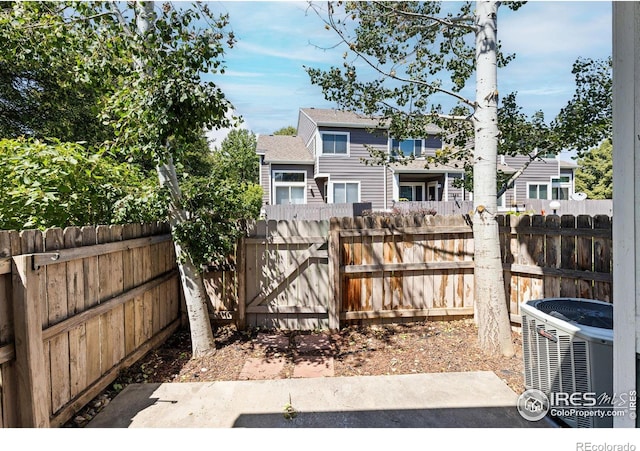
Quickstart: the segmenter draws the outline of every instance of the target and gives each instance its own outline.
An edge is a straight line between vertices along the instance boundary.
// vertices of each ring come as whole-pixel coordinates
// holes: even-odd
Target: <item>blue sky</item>
[[[302,107],[332,108],[336,105],[325,101],[320,88],[311,84],[303,66],[326,68],[342,63],[343,47],[331,50],[322,50],[338,42],[334,32],[326,30],[320,18],[308,8],[307,2],[261,1],[223,1],[208,3],[213,11],[229,13],[231,26],[239,42],[225,54],[226,73],[214,79],[245,121],[245,127],[257,134],[270,134],[282,127],[297,124],[298,109]],[[612,51],[612,33],[611,2],[597,1],[531,1],[515,12],[502,6],[499,17],[499,36],[505,52],[516,54],[516,59],[499,72],[499,89],[501,93],[518,91],[518,100],[528,115],[541,109],[549,121],[571,97],[575,89],[574,79],[571,73],[572,63],[579,57],[600,59],[610,56]],[[212,134],[219,144],[221,134]]]

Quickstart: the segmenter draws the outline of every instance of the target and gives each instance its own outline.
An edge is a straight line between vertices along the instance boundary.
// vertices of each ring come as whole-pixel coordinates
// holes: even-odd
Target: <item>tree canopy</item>
[[[4,182],[0,186],[0,229],[24,229],[152,221],[164,216],[162,197],[155,181],[151,180],[136,166],[118,161],[106,152],[88,149],[80,144],[55,141],[48,142],[31,139],[0,139],[0,176]]]
[[[291,126],[286,126],[274,131],[273,135],[284,135],[293,136],[297,134],[297,128],[294,126],[289,125]]]
[[[590,199],[613,199],[613,167],[612,154],[613,148],[611,140],[607,139],[602,142],[601,145],[586,152],[578,160],[578,168],[575,174],[575,186],[576,192],[585,192]]]

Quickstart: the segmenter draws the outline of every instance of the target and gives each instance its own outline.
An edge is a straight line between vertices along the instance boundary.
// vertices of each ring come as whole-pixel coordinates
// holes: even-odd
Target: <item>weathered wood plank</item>
[[[0,231],[0,277],[0,428],[19,427],[18,409],[19,401],[15,381],[16,372],[15,361],[14,331],[12,291],[12,277],[11,242],[8,231]]]
[[[594,272],[593,251],[593,236],[585,235],[580,234],[577,238],[576,245],[576,268],[581,271]],[[582,278],[577,280],[576,288],[577,290],[577,297],[589,299],[593,299],[593,282]],[[576,219],[576,225],[578,230],[584,230],[593,231],[593,220],[592,216],[580,215]]]
[[[553,233],[545,233],[545,270],[557,269],[561,267],[561,239],[559,234]],[[544,297],[548,298],[560,296],[560,277],[550,272],[544,276]],[[560,228],[560,217],[556,215],[545,216],[545,231],[554,232]]]
[[[400,318],[425,317],[469,316],[474,314],[473,308],[464,307],[466,308],[443,308],[421,309],[411,309],[403,310],[399,309],[393,310],[388,310],[373,312],[366,311],[356,312],[344,312],[341,316],[342,320],[372,319],[379,318]]]
[[[57,250],[51,249],[53,255],[38,255],[34,256],[34,264],[36,267],[65,262],[82,258],[86,258],[100,256],[146,246],[172,240],[171,235],[157,235],[126,241],[105,242],[95,245],[89,245],[78,248]],[[107,228],[110,226],[98,226],[98,228]],[[120,226],[112,226],[117,230]]]
[[[594,235],[593,246],[594,272],[602,274],[608,274],[612,272],[612,241],[611,237],[605,238]],[[596,281],[594,284],[594,298],[600,300],[608,302],[612,302],[612,282],[602,282]],[[610,237],[612,225],[610,216],[604,215],[599,215],[594,217],[594,230],[607,230]]]
[[[124,310],[123,324],[124,334],[124,355],[128,355],[135,350],[136,344],[135,333],[136,335],[135,298],[129,301],[123,306]],[[123,291],[126,292],[135,286],[134,276],[136,263],[135,258],[137,249],[128,249],[122,252],[123,284]],[[122,239],[126,241],[136,238],[134,224],[128,224],[123,226],[122,233]]]
[[[70,396],[73,398],[86,388],[87,384],[85,367],[87,366],[86,329],[84,322],[77,327],[69,331],[69,352],[70,374]],[[84,276],[83,264],[82,260],[74,260],[66,263],[67,273],[67,291],[69,315],[71,317],[85,311]],[[65,248],[70,248],[82,246],[82,230],[78,227],[68,227],[64,229],[64,244]]]
[[[328,268],[329,290],[331,294],[328,305],[328,322],[330,331],[337,331],[340,327],[340,310],[342,303],[342,289],[341,284],[342,276],[340,272],[341,255],[340,232],[340,225],[337,218],[332,218],[330,222],[330,227],[328,245],[329,266]]]
[[[100,316],[100,349],[101,375],[107,372],[116,362],[113,361],[113,346],[114,338],[112,333],[113,327],[113,311],[110,309]],[[112,278],[114,273],[113,262],[110,254],[98,255],[98,274],[99,278],[98,289],[98,297],[100,303],[104,302],[111,298],[115,293],[114,285]],[[111,241],[111,232],[109,226],[98,226],[96,229],[98,244],[104,244]]]
[[[49,340],[49,349],[51,388],[51,404],[53,414],[71,399],[70,386],[69,336],[67,332]],[[66,263],[53,264],[46,268],[46,296],[48,303],[48,324],[53,325],[62,321],[69,316],[67,292],[67,272]],[[63,230],[59,228],[46,229],[45,236],[45,251],[55,251],[64,248],[64,239]]]
[[[576,255],[576,235],[565,235],[561,235],[561,268],[564,269],[575,270],[577,266]],[[572,278],[562,278],[560,285],[560,296],[565,297],[577,297],[577,281]],[[572,230],[576,229],[576,218],[571,215],[561,215],[561,228],[564,230]]]
[[[101,377],[101,368],[102,344],[100,336],[100,318],[92,318],[87,320],[85,324],[86,342],[86,354],[85,358],[86,364],[86,382],[89,384]],[[84,293],[85,299],[84,304],[85,310],[100,303],[99,284],[98,256],[82,258],[84,281]],[[92,246],[97,244],[97,229],[93,226],[85,226],[81,228],[83,246]]]
[[[371,273],[380,271],[399,272],[428,271],[438,271],[462,269],[473,269],[474,265],[473,261],[436,261],[434,262],[397,263],[393,263],[366,265],[352,265],[347,267],[341,268],[341,272],[346,274],[367,273]],[[393,249],[390,245],[388,249]],[[389,255],[394,255],[391,251]]]
[[[31,255],[15,255],[14,259],[13,278],[13,310],[15,333],[16,372],[19,404],[20,426],[25,427],[49,427],[50,406],[51,400],[45,365],[45,357],[42,338],[40,305],[39,298],[39,284],[36,279],[40,276],[39,271],[33,269]]]

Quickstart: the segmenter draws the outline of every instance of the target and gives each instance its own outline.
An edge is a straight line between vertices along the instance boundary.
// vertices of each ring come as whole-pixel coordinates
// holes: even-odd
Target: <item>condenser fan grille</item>
[[[611,304],[605,304],[589,302],[580,302],[573,300],[555,299],[553,300],[544,300],[537,303],[536,308],[545,313],[568,322],[574,322],[580,325],[613,330],[613,309]]]

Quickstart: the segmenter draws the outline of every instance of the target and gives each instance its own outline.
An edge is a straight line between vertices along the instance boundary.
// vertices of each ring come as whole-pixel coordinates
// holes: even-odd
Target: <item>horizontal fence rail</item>
[[[171,335],[181,323],[181,294],[173,244],[167,225],[154,223],[57,229],[42,231],[0,231],[0,382],[0,427],[36,427],[61,426],[112,382],[121,370],[132,364]]]

